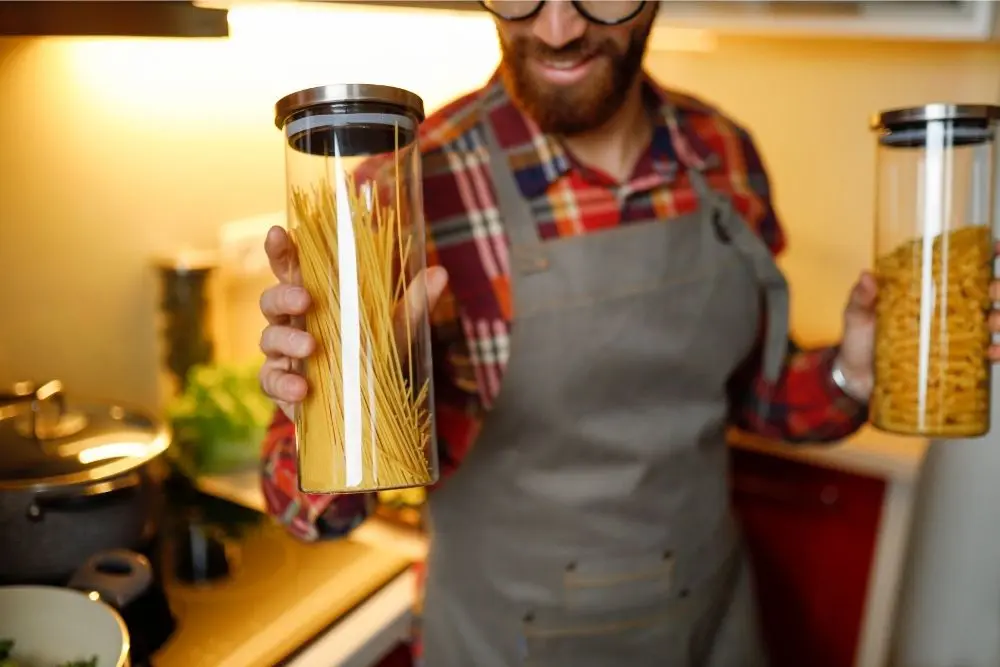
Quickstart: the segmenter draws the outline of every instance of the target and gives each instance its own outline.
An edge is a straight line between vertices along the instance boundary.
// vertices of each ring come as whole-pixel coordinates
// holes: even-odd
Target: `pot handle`
[[[13,393],[0,392],[0,406],[13,405],[24,403],[30,403],[31,413],[31,435],[36,441],[40,439],[38,435],[38,414],[41,410],[44,402],[53,399],[57,404],[61,417],[66,411],[66,403],[62,383],[58,380],[51,380],[37,387],[27,382],[18,383]]]
[[[74,574],[68,583],[68,587],[87,592],[120,611],[148,590],[153,581],[152,567],[148,560],[140,554],[122,549],[99,552],[90,557]]]
[[[95,482],[82,487],[73,488],[67,493],[49,495],[45,494],[36,495],[27,509],[28,518],[34,521],[42,520],[46,511],[72,511],[76,509],[89,509],[93,507],[92,503],[111,494],[119,494],[138,488],[142,481],[140,475],[136,472],[132,472],[109,480]]]

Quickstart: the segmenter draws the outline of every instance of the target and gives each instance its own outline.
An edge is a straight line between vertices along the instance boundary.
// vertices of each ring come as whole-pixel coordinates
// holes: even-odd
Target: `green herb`
[[[10,657],[15,644],[14,640],[8,639],[0,639],[0,667],[22,667],[22,664]],[[98,663],[97,655],[87,660],[73,660],[54,666],[57,667],[97,667]]]
[[[240,366],[220,365],[196,365],[189,371],[184,392],[170,404],[167,411],[174,433],[173,456],[183,471],[190,475],[221,473],[255,464],[258,459],[260,445],[273,414],[273,402],[261,391],[257,375],[259,364],[255,363]]]

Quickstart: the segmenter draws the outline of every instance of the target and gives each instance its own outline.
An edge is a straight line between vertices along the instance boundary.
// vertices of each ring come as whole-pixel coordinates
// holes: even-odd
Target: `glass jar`
[[[426,251],[418,128],[424,116],[422,99],[409,91],[381,85],[343,84],[307,89],[284,97],[276,104],[276,124],[285,134],[288,229],[298,253],[298,270],[284,279],[304,286],[313,300],[303,324],[316,341],[316,349],[300,369],[309,384],[309,393],[295,413],[300,490],[310,493],[342,493],[426,486],[438,481],[438,465],[434,426],[429,320],[425,287]]]
[[[950,438],[976,437],[990,431],[991,365],[986,355],[992,338],[988,328],[989,286],[994,274],[992,222],[995,190],[994,139],[1000,108],[980,105],[931,104],[926,106],[891,110],[878,115],[873,124],[878,136],[875,238],[875,275],[878,285],[875,332],[875,381],[869,417],[876,428],[900,434]]]

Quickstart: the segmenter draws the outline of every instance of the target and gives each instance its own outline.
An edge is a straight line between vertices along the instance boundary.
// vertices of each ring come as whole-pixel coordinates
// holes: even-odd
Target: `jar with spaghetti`
[[[1000,108],[981,105],[932,104],[883,112],[872,121],[878,138],[875,237],[875,274],[878,285],[875,331],[875,380],[869,413],[873,426],[892,433],[942,438],[963,438],[981,436],[990,430],[991,365],[986,356],[991,340],[987,319],[990,308],[989,286],[994,274],[992,221],[995,202],[994,140]]]
[[[276,125],[284,132],[287,187],[287,226],[298,255],[298,269],[284,279],[304,286],[313,301],[303,325],[316,341],[315,350],[300,370],[308,382],[308,394],[295,413],[300,490],[310,493],[347,493],[427,486],[438,480],[438,462],[434,430],[429,318],[425,286],[426,246],[422,204],[421,164],[416,132],[424,117],[422,100],[411,91],[374,84],[339,84],[302,90],[284,97],[276,103]]]

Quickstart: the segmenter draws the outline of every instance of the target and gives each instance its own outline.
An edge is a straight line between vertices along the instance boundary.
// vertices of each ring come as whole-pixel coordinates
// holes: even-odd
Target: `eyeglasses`
[[[619,25],[632,19],[640,13],[645,3],[643,0],[569,0],[574,7],[583,17],[592,22],[603,25]],[[480,0],[480,4],[491,13],[505,21],[520,21],[532,18],[540,12],[545,0]]]

